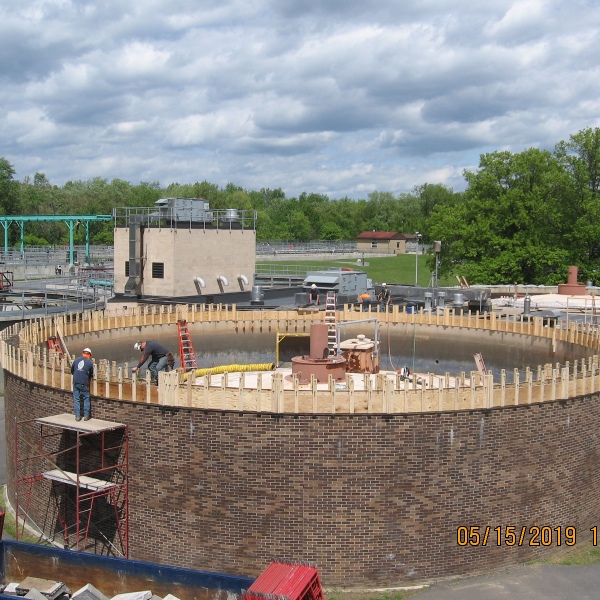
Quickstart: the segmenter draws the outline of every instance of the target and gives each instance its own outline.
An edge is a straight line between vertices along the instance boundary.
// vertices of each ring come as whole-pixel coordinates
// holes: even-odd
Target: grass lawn
[[[587,540],[582,542],[578,542],[572,549],[564,553],[538,562],[545,564],[553,564],[571,566],[582,566],[595,563],[600,562],[600,548],[593,546],[591,540]]]
[[[5,485],[0,486],[0,509],[5,512],[4,531],[13,538],[16,538],[16,528],[15,519],[12,513],[6,509],[5,496]],[[24,529],[20,536],[20,541],[31,543],[43,543],[38,536],[34,536],[28,529]]]
[[[418,255],[418,270],[416,256],[412,255],[401,255],[385,257],[365,257],[365,266],[358,263],[356,259],[342,259],[326,261],[294,260],[291,256],[289,261],[282,262],[257,260],[258,265],[270,264],[283,266],[285,264],[306,266],[310,269],[325,267],[348,267],[363,271],[376,283],[384,282],[391,284],[414,285],[418,274],[418,285],[428,287],[432,277],[431,256],[423,255]],[[456,286],[457,282],[454,276],[439,277],[439,286],[451,287]]]

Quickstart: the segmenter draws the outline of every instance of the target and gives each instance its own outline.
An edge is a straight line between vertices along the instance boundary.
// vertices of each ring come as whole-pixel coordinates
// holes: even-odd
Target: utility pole
[[[419,247],[419,243],[422,236],[422,234],[418,232],[415,233],[416,238],[416,242],[415,265],[415,286],[418,286],[418,263]]]
[[[435,287],[438,287],[439,283],[438,276],[440,260],[440,256],[442,243],[441,241],[433,241],[433,247],[435,254],[436,258],[435,265]]]

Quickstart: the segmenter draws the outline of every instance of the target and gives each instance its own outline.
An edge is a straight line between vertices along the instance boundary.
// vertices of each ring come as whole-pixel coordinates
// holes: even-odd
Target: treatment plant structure
[[[72,550],[256,579],[270,559],[317,565],[325,587],[393,587],[512,566],[560,552],[593,538],[600,507],[600,332],[596,327],[529,310],[521,314],[494,312],[484,290],[438,290],[420,299],[417,287],[397,291],[413,302],[381,312],[376,304],[364,312],[350,299],[361,285],[373,286],[364,273],[315,272],[298,286],[296,305],[267,306],[253,279],[256,269],[256,211],[214,210],[202,199],[164,198],[153,207],[115,209],[114,287],[116,299],[107,309],[40,317],[12,325],[0,332],[0,360],[4,370],[7,454],[7,498],[17,520],[17,537],[28,527],[42,539]],[[243,347],[268,358],[259,369],[241,365],[161,373],[158,386],[128,370],[136,341],[155,339],[170,345],[183,331],[193,339],[200,358],[218,346],[226,356]],[[92,419],[78,422],[74,417],[69,353],[92,347],[98,371],[92,383]],[[311,355],[292,354],[290,370],[279,366],[281,344],[299,344],[310,339]],[[311,281],[322,286],[323,306],[304,307]],[[393,362],[392,355],[412,358],[411,368]],[[244,307],[230,299],[243,293]]]
[[[600,509],[600,410],[599,331],[589,324],[556,322],[554,327],[536,316],[466,313],[449,308],[439,312],[375,311],[383,344],[410,344],[422,355],[462,357],[467,363],[477,351],[487,357],[501,352],[516,368],[449,374],[426,373],[409,379],[394,370],[305,383],[281,372],[210,375],[199,383],[177,371],[161,374],[158,387],[135,377],[99,350],[95,354],[99,373],[92,386],[92,420],[76,423],[72,415],[71,377],[67,358],[46,348],[46,340],[60,331],[69,348],[133,347],[133,341],[171,335],[183,320],[194,338],[207,345],[224,336],[233,344],[273,344],[278,335],[307,335],[324,313],[307,310],[238,311],[235,306],[195,305],[152,305],[111,312],[98,311],[36,319],[3,330],[0,355],[5,374],[6,435],[8,450],[7,490],[18,519],[58,544],[75,549],[256,578],[271,557],[317,564],[325,587],[388,587],[510,566],[545,557],[591,539]],[[339,308],[337,317],[355,337],[363,331],[364,314],[350,305]]]

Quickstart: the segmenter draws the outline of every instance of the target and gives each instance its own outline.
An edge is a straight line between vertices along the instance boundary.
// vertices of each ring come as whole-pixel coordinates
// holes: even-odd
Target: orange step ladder
[[[186,372],[198,368],[197,360],[188,327],[188,324],[186,320],[179,320],[177,323],[178,327],[179,349],[180,365]]]
[[[63,353],[63,349],[60,342],[58,338],[54,336],[52,336],[47,339],[47,345],[49,350],[52,350],[57,352],[62,359]]]

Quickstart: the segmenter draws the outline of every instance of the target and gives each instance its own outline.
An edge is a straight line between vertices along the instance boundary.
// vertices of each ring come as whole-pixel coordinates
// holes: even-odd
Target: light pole
[[[439,286],[438,274],[440,261],[440,257],[442,242],[440,241],[433,241],[433,249],[435,253],[436,257],[435,266],[435,287]]]
[[[415,269],[415,286],[418,286],[418,263],[419,243],[422,236],[423,235],[418,232],[415,233],[416,238]]]

